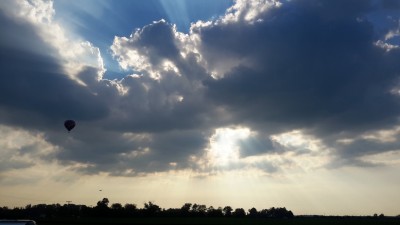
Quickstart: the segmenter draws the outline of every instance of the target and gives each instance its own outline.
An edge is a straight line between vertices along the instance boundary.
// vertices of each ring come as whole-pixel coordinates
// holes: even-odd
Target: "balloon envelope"
[[[64,123],[65,128],[69,131],[71,131],[75,126],[75,121],[73,120],[66,120]]]

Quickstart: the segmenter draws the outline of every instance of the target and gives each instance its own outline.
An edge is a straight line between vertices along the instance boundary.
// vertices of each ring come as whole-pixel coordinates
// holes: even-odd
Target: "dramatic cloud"
[[[191,170],[203,174],[234,170],[255,170],[268,175],[289,169],[304,170],[326,167],[385,165],[385,162],[376,163],[367,157],[399,150],[399,67],[400,51],[393,39],[398,36],[398,24],[382,29],[370,21],[371,15],[394,5],[394,1],[323,1],[311,0],[277,1],[238,1],[221,17],[212,21],[200,21],[193,23],[188,34],[178,32],[175,26],[161,19],[136,30],[128,37],[115,37],[110,49],[115,59],[128,75],[119,80],[108,80],[103,77],[105,70],[99,49],[89,42],[77,37],[52,19],[54,12],[51,2],[29,1],[18,3],[9,2],[1,4],[0,17],[1,30],[0,55],[1,76],[0,91],[0,123],[6,125],[5,132],[12,136],[12,128],[25,129],[43,141],[38,144],[26,145],[36,149],[44,145],[53,150],[44,159],[87,174],[104,173],[115,176],[135,176],[155,172]],[[69,134],[62,129],[63,120],[71,118],[77,120],[77,127]],[[1,164],[10,169],[25,168],[34,165],[31,161],[17,160],[11,165]],[[20,154],[24,151],[22,147],[9,147]]]
[[[396,128],[399,112],[398,94],[391,92],[397,86],[399,66],[395,62],[400,53],[394,48],[390,51],[375,44],[377,36],[370,22],[359,18],[368,13],[372,6],[367,2],[356,1],[351,7],[347,7],[348,2],[338,1],[321,4],[317,1],[294,1],[276,7],[272,7],[254,21],[243,20],[240,26],[236,20],[201,27],[193,31],[200,36],[203,51],[214,59],[219,58],[219,63],[237,61],[225,73],[220,75],[221,79],[212,79],[204,82],[208,88],[207,96],[218,105],[223,105],[232,115],[233,121],[270,135],[293,130],[301,130],[322,140],[326,146],[344,157],[350,157],[350,152],[357,148],[355,156],[398,149],[392,143],[384,148],[385,143],[365,144],[362,149],[355,147],[356,143],[348,144],[345,148],[334,143],[339,139],[357,137],[367,132]],[[237,38],[226,41],[220,38],[228,33],[236,34]],[[226,52],[229,57],[223,57]]]
[[[56,53],[51,47],[47,45],[36,35],[35,30],[30,28],[28,24],[13,21],[1,15],[1,24],[7,31],[2,34],[5,41],[1,43],[1,56],[2,80],[0,90],[1,101],[0,112],[3,123],[8,123],[20,125],[29,128],[36,127],[43,131],[47,129],[52,129],[50,124],[61,120],[66,117],[71,117],[83,119],[96,118],[100,117],[106,114],[108,109],[86,88],[69,79],[61,67],[61,62],[51,55]],[[6,44],[12,42],[12,44]]]

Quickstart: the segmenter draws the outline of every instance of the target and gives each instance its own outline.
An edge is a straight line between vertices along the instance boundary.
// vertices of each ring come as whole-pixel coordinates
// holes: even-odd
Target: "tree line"
[[[249,217],[272,218],[293,218],[295,214],[285,208],[273,208],[258,210],[254,207],[250,209],[246,210],[242,208],[238,208],[234,209],[229,206],[215,208],[212,206],[207,207],[206,205],[200,204],[185,203],[181,208],[171,208],[165,209],[150,201],[145,203],[144,204],[143,208],[138,208],[136,204],[127,204],[123,205],[119,203],[114,203],[110,205],[108,198],[104,198],[97,202],[96,206],[91,206],[71,204],[42,204],[32,205],[30,204],[25,207],[16,207],[11,209],[7,207],[0,207],[0,219],[36,218],[64,218],[68,217],[72,218],[93,217],[122,217],[126,218],[133,217]]]

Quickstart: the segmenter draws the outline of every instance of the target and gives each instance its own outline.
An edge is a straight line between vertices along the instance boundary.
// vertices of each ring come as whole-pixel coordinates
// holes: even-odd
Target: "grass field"
[[[289,219],[276,219],[254,218],[174,218],[167,218],[159,217],[157,218],[131,218],[127,219],[119,218],[111,219],[113,218],[103,218],[105,219],[97,218],[67,219],[41,220],[37,221],[37,225],[98,225],[109,225],[113,224],[118,225],[161,225],[166,224],[170,225],[174,224],[181,225],[242,225],[248,224],[255,225],[327,225],[392,225],[400,225],[400,218],[392,218],[388,217],[384,218],[348,217],[336,217],[310,218],[300,217]]]

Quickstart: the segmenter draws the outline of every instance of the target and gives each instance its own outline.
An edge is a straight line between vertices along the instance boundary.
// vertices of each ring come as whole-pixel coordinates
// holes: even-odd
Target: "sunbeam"
[[[168,17],[168,21],[172,23],[177,25],[178,29],[180,28],[180,29],[184,28],[186,31],[190,26],[190,20],[187,9],[187,1],[183,0],[169,1],[171,0],[160,0],[163,9],[167,15]]]

